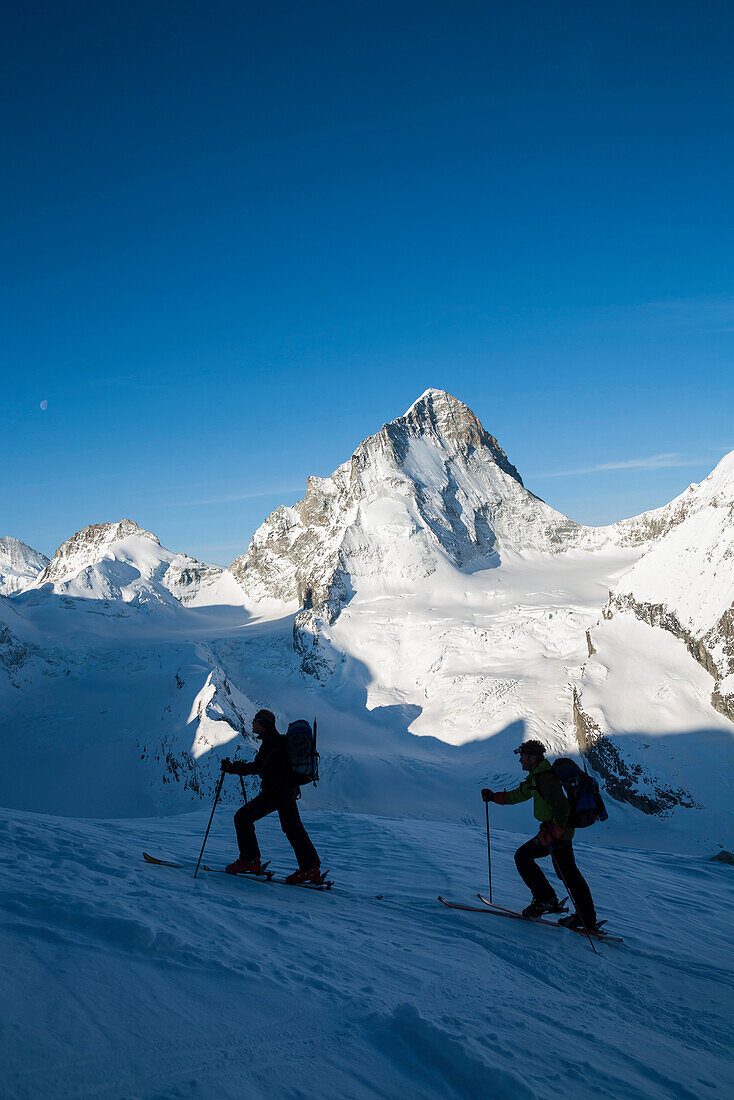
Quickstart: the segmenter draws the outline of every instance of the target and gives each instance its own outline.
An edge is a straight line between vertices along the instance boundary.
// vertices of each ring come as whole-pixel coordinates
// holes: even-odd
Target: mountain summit
[[[360,444],[350,459],[327,478],[309,477],[305,498],[292,507],[279,507],[258,529],[246,554],[233,562],[229,569],[251,600],[274,599],[297,603],[302,607],[296,623],[296,645],[307,644],[304,634],[316,635],[320,621],[333,622],[353,591],[415,590],[429,576],[444,568],[471,570],[497,564],[502,551],[524,549],[561,550],[584,530],[525,489],[519,474],[497,442],[468,407],[447,392],[430,388],[402,415]]]
[[[162,547],[156,535],[125,518],[117,522],[91,525],[78,532],[60,546],[51,561],[38,575],[32,587],[64,596],[139,604],[176,601],[186,602],[196,597],[203,584],[210,584],[222,574],[221,568],[203,564],[184,554],[175,554]]]
[[[497,465],[522,486],[522,478],[494,437],[486,432],[476,415],[462,402],[445,391],[429,388],[415,401],[403,416],[385,425],[383,430],[388,434],[397,448],[408,437],[421,437],[434,442],[448,451],[468,458],[476,449],[487,448]]]
[[[430,388],[402,415],[360,444],[349,461],[338,467],[329,478],[309,477],[305,498],[292,507],[279,507],[258,529],[247,552],[229,568],[250,598],[297,601],[308,608],[324,608],[333,618],[354,584],[409,584],[433,573],[445,561],[460,569],[489,563],[502,548],[560,549],[581,528],[529,492],[503,450],[468,407],[447,392]]]
[[[79,531],[59,546],[50,562],[37,578],[38,587],[48,582],[60,582],[68,579],[87,567],[97,563],[106,557],[109,549],[113,544],[131,535],[149,540],[160,546],[157,536],[143,529],[134,521],[124,518],[116,523],[104,523],[91,525]]]

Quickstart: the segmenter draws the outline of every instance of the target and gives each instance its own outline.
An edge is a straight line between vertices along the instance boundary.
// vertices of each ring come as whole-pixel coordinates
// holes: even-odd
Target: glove
[[[486,803],[491,801],[499,805],[505,805],[505,791],[498,792],[494,792],[490,789],[486,788],[481,791],[482,798]]]
[[[232,774],[232,766],[231,762],[228,758],[224,758],[221,762],[220,767],[222,772]]]
[[[551,846],[553,842],[558,840],[564,835],[564,829],[557,825],[552,823],[543,823],[540,828],[537,837],[538,841],[545,847]]]

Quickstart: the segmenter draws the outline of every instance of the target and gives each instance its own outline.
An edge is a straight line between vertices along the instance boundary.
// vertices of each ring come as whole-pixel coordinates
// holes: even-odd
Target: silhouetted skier
[[[239,849],[239,858],[225,868],[231,874],[243,873],[258,874],[261,869],[261,857],[254,826],[254,822],[277,810],[283,831],[294,850],[300,868],[285,879],[290,884],[318,882],[320,877],[320,859],[301,821],[297,805],[299,785],[291,764],[286,737],[277,731],[273,712],[263,709],[256,714],[252,723],[252,732],[263,743],[252,762],[222,760],[221,771],[242,776],[257,775],[261,778],[261,791],[254,799],[239,809],[234,816]]]

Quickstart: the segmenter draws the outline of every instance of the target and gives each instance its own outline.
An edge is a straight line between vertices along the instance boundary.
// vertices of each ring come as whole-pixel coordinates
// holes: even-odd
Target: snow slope
[[[139,856],[143,848],[179,856],[192,867],[206,826],[207,812],[150,821],[81,821],[2,811],[0,1007],[3,1096],[13,1100],[89,1097],[144,1100],[179,1097],[258,1098],[478,1098],[491,1097],[584,1100],[593,1095],[621,1100],[724,1097],[732,1086],[730,914],[734,900],[732,868],[701,859],[579,844],[579,858],[611,929],[625,936],[625,945],[600,944],[596,956],[582,936],[491,915],[449,911],[438,904],[436,894],[470,902],[486,884],[484,824],[446,824],[308,811],[304,816],[337,884],[331,893],[315,893],[210,875],[147,866]],[[494,899],[516,906],[527,900],[510,858],[521,837],[495,828],[513,825],[512,809],[493,811]],[[219,866],[234,853],[230,816],[222,811],[215,819],[206,857]],[[276,821],[259,825],[264,850],[283,871],[293,864]]]

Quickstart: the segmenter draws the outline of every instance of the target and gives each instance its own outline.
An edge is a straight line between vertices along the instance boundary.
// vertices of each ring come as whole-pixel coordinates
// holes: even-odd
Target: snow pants
[[[554,842],[550,847],[542,845],[536,837],[522,845],[515,854],[515,861],[517,869],[535,899],[542,902],[553,902],[556,898],[555,891],[543,872],[536,863],[537,859],[551,855],[554,868],[570,896],[571,900],[584,923],[590,926],[596,924],[596,913],[589,887],[576,864],[571,839]]]
[[[320,860],[300,818],[296,797],[296,791],[291,791],[282,795],[262,792],[236,812],[234,819],[238,842],[240,858],[246,861],[252,861],[261,858],[254,826],[254,822],[277,810],[279,816],[281,827],[293,849],[301,870],[309,870],[320,865]]]

